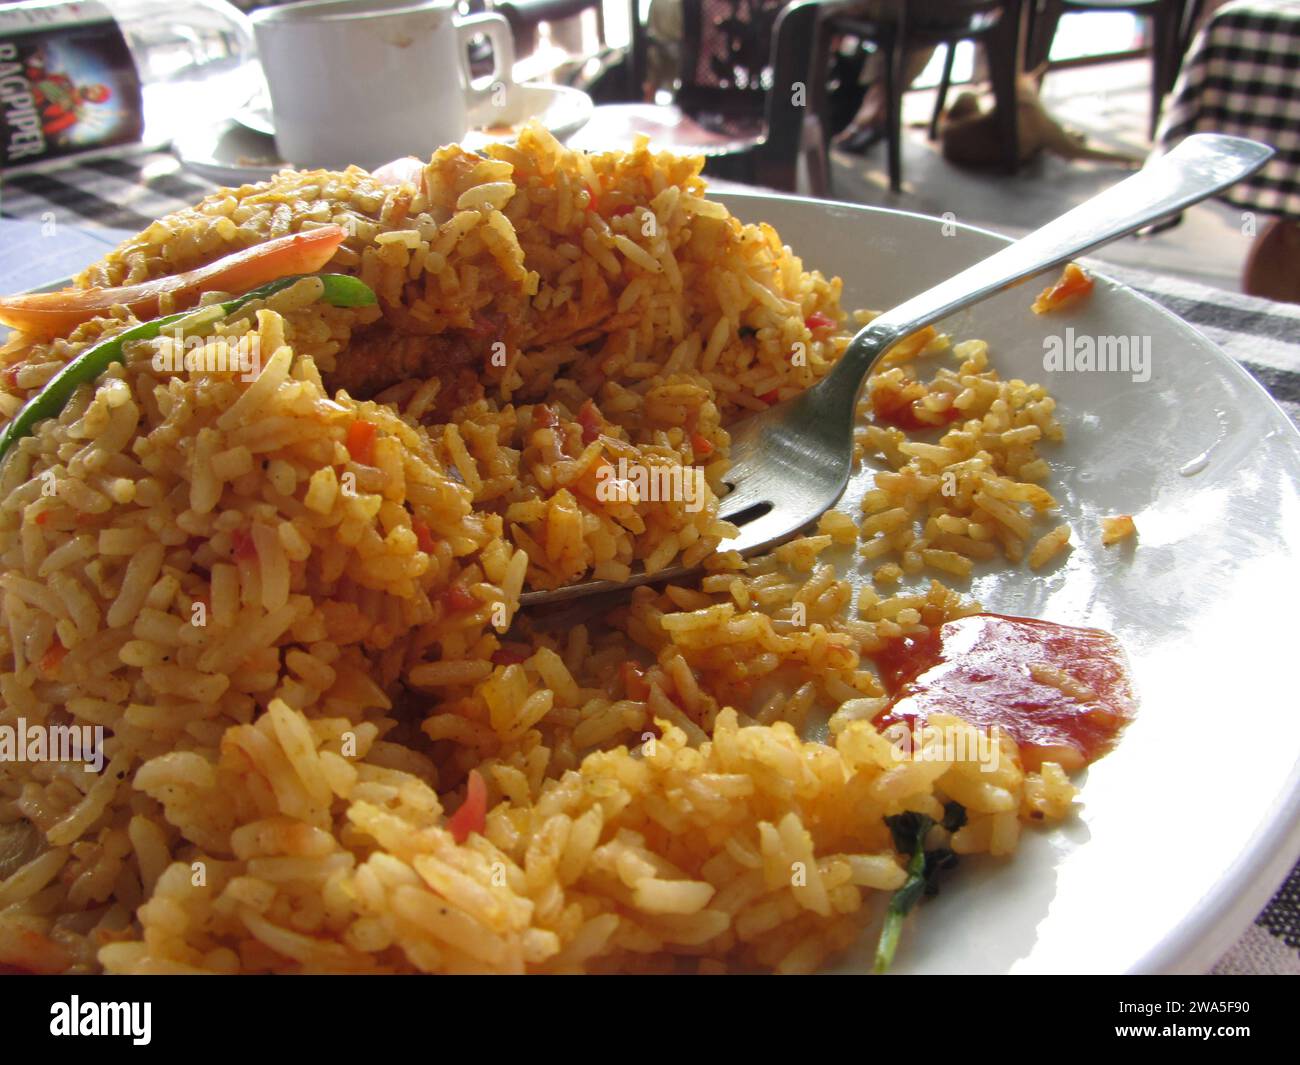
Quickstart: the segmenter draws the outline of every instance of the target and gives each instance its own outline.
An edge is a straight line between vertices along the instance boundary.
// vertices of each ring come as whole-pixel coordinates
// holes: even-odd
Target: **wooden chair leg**
[[[1197,30],[1202,6],[1202,0],[1187,0],[1180,20],[1178,49],[1180,58],[1187,53]]]
[[[1052,44],[1062,13],[1062,8],[1053,0],[1026,0],[1035,6],[1033,10],[1026,68],[1034,71],[1048,61]]]
[[[953,41],[944,45],[946,52],[941,78],[939,85],[929,128],[929,139],[934,142],[938,137],[938,129],[942,113],[945,107],[947,94],[950,86],[956,49],[958,42]]]
[[[1170,46],[1169,34],[1172,28],[1169,13],[1169,3],[1159,3],[1151,12],[1151,115],[1148,119],[1147,136],[1156,140],[1156,128],[1160,123],[1160,113],[1169,87],[1166,83]]]
[[[1008,173],[1015,173],[1020,166],[1019,149],[1017,85],[1019,70],[1018,26],[999,27],[985,36],[983,41],[988,61],[990,79],[994,94],[996,118],[1001,143],[1004,167]]]
[[[901,114],[903,93],[907,87],[902,85],[905,49],[903,35],[897,35],[890,40],[879,44],[884,55],[885,116],[890,189],[894,192],[900,192],[902,188],[901,171],[902,129]]]
[[[1168,2],[1156,4],[1152,14],[1152,91],[1149,121],[1149,137],[1154,140],[1157,132],[1165,95],[1171,90],[1177,73],[1177,66],[1181,57],[1176,54],[1179,32],[1174,5]]]
[[[805,117],[800,136],[801,140],[800,156],[804,159],[807,170],[809,186],[808,193],[815,198],[829,198],[831,186],[830,169],[826,140],[821,128],[821,123],[818,115],[810,113]],[[797,186],[797,167],[795,180]]]
[[[818,18],[813,36],[810,70],[813,74],[808,87],[807,116],[816,120],[824,152],[831,135],[831,121],[827,83],[831,66],[831,49],[832,35],[829,19]]]
[[[798,193],[798,164],[801,152],[796,152],[784,157],[771,153],[762,154],[752,150],[744,155],[745,165],[742,181],[746,184],[773,188],[783,192]]]

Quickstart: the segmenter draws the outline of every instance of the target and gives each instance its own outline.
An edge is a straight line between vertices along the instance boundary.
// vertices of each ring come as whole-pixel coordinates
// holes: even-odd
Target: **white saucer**
[[[183,163],[204,178],[226,186],[264,181],[289,165],[280,158],[273,139],[273,118],[266,98],[261,93],[234,114],[231,120],[217,126],[198,129],[177,139],[174,148]],[[556,138],[563,141],[585,126],[595,109],[589,94],[570,87],[534,82],[514,85],[504,107],[496,107],[490,98],[470,111],[471,129],[460,142],[469,150],[480,150],[491,143],[512,141],[523,124],[537,117]]]
[[[202,177],[225,187],[265,181],[289,166],[279,156],[273,136],[256,131],[236,121],[228,121],[220,125],[200,128],[176,138],[173,147],[182,164]]]
[[[589,95],[575,88],[542,82],[526,82],[512,87],[503,105],[499,106],[490,98],[472,108],[469,115],[471,128],[463,142],[467,147],[476,148],[492,142],[512,139],[523,124],[534,118],[539,119],[556,138],[563,141],[585,125],[593,113],[594,105]],[[274,119],[269,100],[264,89],[233,114],[234,122],[258,134],[274,137]]]

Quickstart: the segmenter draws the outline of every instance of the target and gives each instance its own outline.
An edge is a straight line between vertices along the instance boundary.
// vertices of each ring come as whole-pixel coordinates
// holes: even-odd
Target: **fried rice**
[[[1024,824],[1067,816],[1075,790],[1054,762],[1029,773],[1005,736],[997,770],[935,745],[904,756],[870,723],[886,701],[869,657],[887,640],[979,609],[935,578],[961,582],[983,561],[1044,563],[1065,547],[1038,447],[1062,435],[1043,387],[997,376],[984,343],[923,332],[899,345],[864,394],[857,450],[882,468],[859,513],[829,512],[809,534],[757,560],[737,557],[718,513],[731,422],[812,385],[843,352],[856,319],[840,308],[841,283],[806,268],[769,225],[743,225],[706,194],[698,160],[652,153],[582,155],[534,127],[483,156],[442,148],[412,181],[384,182],[361,170],[286,172],[268,183],[221,191],[133,237],[77,278],[78,287],[118,286],[178,273],[274,237],[334,223],[349,233],[329,268],[357,275],[379,295],[376,307],[332,308],[310,278],[217,322],[204,342],[260,351],[256,376],[203,367],[160,372],[175,337],[142,342],[15,448],[0,469],[0,724],[102,727],[103,771],[66,761],[0,762],[0,964],[38,972],[498,972],[814,970],[868,933],[907,874],[884,817],[964,805],[966,825],[932,834],[959,854],[1011,854]],[[134,321],[123,308],[51,341],[17,334],[4,346],[0,414],[9,419],[69,359]],[[675,564],[706,565],[698,581],[638,589],[588,618],[518,610],[521,592]],[[703,469],[700,498],[603,497],[598,488],[620,461],[640,469]],[[875,578],[858,589],[825,556],[856,549]],[[907,432],[871,414],[905,403],[919,424]]]

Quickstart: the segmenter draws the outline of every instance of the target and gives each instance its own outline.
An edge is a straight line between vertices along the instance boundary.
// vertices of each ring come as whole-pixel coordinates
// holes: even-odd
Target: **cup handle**
[[[456,21],[459,57],[466,87],[466,100],[471,107],[485,100],[492,100],[495,105],[503,108],[507,105],[513,81],[512,74],[515,58],[513,37],[508,21],[500,14],[479,14]],[[468,50],[472,37],[481,33],[489,39],[493,52],[493,69],[490,75],[474,80],[470,70]]]

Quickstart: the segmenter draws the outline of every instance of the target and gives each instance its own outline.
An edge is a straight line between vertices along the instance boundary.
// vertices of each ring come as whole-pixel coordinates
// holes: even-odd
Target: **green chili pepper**
[[[264,299],[309,276],[318,276],[323,284],[321,299],[336,307],[355,307],[373,305],[376,301],[375,294],[365,283],[350,275],[323,274],[319,275],[294,275],[276,280],[219,305],[222,313],[214,319],[205,314],[206,308],[181,312],[141,323],[88,348],[67,364],[25,405],[0,433],[0,461],[18,440],[30,434],[39,422],[59,415],[79,385],[96,380],[112,364],[123,361],[123,347],[132,341],[154,339],[169,325],[178,324],[183,332],[185,319],[194,318],[204,324],[226,317],[253,301]]]

